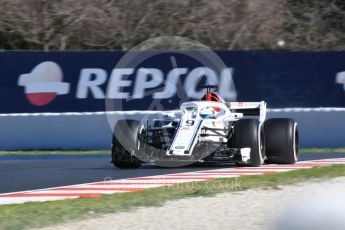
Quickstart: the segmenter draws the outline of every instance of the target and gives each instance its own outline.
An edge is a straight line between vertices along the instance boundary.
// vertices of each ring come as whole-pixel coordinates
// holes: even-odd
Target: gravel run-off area
[[[266,229],[280,229],[284,230],[293,229],[345,229],[345,177],[340,177],[321,181],[311,181],[297,184],[278,187],[273,189],[251,190],[227,193],[222,193],[212,197],[199,197],[170,201],[159,207],[142,207],[129,212],[125,212],[109,214],[44,228],[46,230],[89,230],[100,229],[104,230],[123,229],[210,229],[249,229],[253,230]]]

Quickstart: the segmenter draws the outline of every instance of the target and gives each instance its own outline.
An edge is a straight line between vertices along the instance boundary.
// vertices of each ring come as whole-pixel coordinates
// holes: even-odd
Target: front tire
[[[258,120],[254,119],[243,119],[235,122],[233,135],[228,143],[228,147],[233,148],[251,148],[250,154],[250,158],[249,162],[239,163],[236,165],[241,166],[252,166],[256,167],[260,166],[264,163],[265,151],[263,130]]]
[[[137,136],[137,132],[140,126],[140,122],[135,120],[119,120],[116,124],[113,132],[112,145],[112,162],[116,167],[124,169],[127,168],[139,168],[141,165],[141,161],[135,157],[133,153],[137,152],[137,144],[138,140]]]
[[[296,123],[293,119],[283,118],[276,118],[272,119],[268,119],[264,124],[265,135],[266,145],[266,150],[267,160],[269,163],[282,164],[293,164],[298,161],[299,138],[297,121]]]

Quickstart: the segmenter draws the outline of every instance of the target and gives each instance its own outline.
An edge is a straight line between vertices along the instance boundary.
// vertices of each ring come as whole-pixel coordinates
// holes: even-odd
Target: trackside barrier
[[[37,149],[83,149],[87,150],[102,149],[110,149],[111,145],[112,128],[119,117],[124,117],[118,115],[125,115],[127,119],[141,119],[145,116],[148,118],[153,118],[158,116],[156,111],[132,111],[130,112],[94,112],[72,113],[42,113],[20,114],[0,114],[0,150]],[[288,117],[293,118],[299,123],[300,135],[300,146],[307,147],[345,147],[345,108],[286,108],[284,109],[268,109],[268,118],[283,117]],[[177,111],[169,111],[168,113],[177,113]]]

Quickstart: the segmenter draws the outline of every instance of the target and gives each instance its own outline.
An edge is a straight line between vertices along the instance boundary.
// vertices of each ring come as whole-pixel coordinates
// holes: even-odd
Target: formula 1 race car
[[[259,166],[266,162],[280,164],[294,164],[298,159],[298,129],[297,124],[293,119],[283,118],[266,119],[266,105],[265,101],[257,102],[226,102],[217,94],[210,91],[216,86],[205,86],[207,91],[200,101],[183,102],[180,107],[180,115],[168,114],[159,119],[151,119],[143,121],[131,120],[119,120],[115,125],[112,142],[112,163],[119,168],[138,168],[144,162],[166,166],[180,166],[188,163],[212,163],[219,162],[234,163],[239,166]]]

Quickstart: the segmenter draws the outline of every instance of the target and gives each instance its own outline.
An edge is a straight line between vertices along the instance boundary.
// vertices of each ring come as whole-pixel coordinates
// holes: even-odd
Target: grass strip
[[[345,176],[345,165],[332,165],[334,166],[318,167],[273,174],[250,176],[244,176],[237,178],[220,179],[209,181],[185,183],[167,187],[154,188],[136,192],[105,195],[95,198],[82,198],[69,200],[45,202],[34,202],[30,203],[0,206],[0,229],[9,230],[36,228],[59,223],[86,218],[95,217],[101,214],[112,213],[131,210],[137,207],[150,206],[157,206],[161,205],[165,202],[171,200],[199,196],[210,196],[222,192],[227,192],[240,191],[250,189],[258,189],[275,188],[281,185],[287,185],[314,179],[324,179],[341,176]]]
[[[345,148],[301,148],[300,151],[302,153],[345,153]]]

